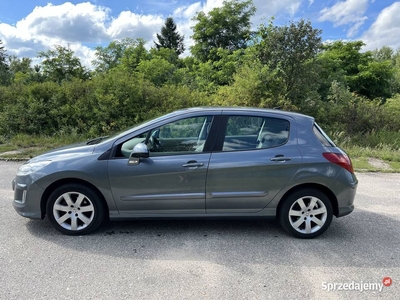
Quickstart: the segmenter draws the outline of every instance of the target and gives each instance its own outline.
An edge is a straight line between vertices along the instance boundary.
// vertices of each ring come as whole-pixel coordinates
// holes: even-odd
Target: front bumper
[[[41,187],[34,182],[32,182],[30,178],[25,176],[20,178],[16,177],[12,182],[12,186],[14,193],[13,207],[21,216],[34,219],[41,219],[43,218],[41,210],[41,198],[44,191]]]

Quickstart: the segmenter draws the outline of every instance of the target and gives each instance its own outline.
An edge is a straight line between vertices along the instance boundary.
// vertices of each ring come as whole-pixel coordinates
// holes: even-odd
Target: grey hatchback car
[[[313,238],[325,232],[331,223],[333,216],[342,217],[352,212],[358,182],[350,160],[346,153],[335,145],[310,116],[277,110],[222,107],[202,107],[176,111],[142,124],[112,137],[95,139],[85,143],[62,148],[33,158],[20,167],[12,184],[14,191],[13,207],[22,216],[35,219],[42,219],[47,215],[53,226],[62,233],[69,235],[81,235],[91,233],[107,218],[111,220],[124,220],[136,218],[241,217],[275,217],[288,233],[300,238]]]

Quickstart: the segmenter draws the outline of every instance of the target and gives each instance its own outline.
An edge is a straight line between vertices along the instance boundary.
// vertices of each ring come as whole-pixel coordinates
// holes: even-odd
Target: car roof
[[[181,109],[174,112],[177,113],[184,113],[198,111],[220,111],[241,112],[268,113],[287,116],[291,117],[298,120],[305,119],[309,120],[314,121],[314,118],[310,116],[299,113],[276,109],[257,108],[251,107],[229,106],[203,106],[201,107],[196,107]]]

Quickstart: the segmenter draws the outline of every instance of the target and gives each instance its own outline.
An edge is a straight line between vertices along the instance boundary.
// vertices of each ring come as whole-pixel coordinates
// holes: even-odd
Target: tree
[[[378,61],[392,60],[392,58],[394,54],[394,52],[392,48],[387,46],[383,46],[382,48],[373,50],[372,53],[374,59]]]
[[[123,55],[121,59],[121,62],[120,67],[131,72],[135,71],[136,68],[142,60],[146,60],[149,58],[149,54],[145,47],[145,42],[143,39],[139,38],[137,39],[130,39],[130,43],[125,50]]]
[[[361,41],[342,42],[344,41],[336,41],[330,44],[324,45],[323,50],[319,58],[325,60],[325,74],[328,74],[332,79],[332,74],[340,74],[340,76],[336,76],[339,82],[343,83],[349,87],[350,91],[366,97],[370,99],[379,98],[385,99],[391,96],[391,91],[393,84],[390,84],[394,77],[394,70],[391,61],[385,59],[391,55],[387,48],[379,52],[374,53],[370,51],[364,52],[360,51],[365,44]]]
[[[32,60],[30,58],[26,57],[22,57],[21,59],[14,55],[12,55],[8,57],[9,63],[9,71],[11,79],[14,82],[19,82],[26,83],[30,81],[33,77],[33,69],[31,68],[31,64]]]
[[[111,69],[116,67],[119,63],[124,54],[125,50],[129,47],[135,44],[135,40],[131,38],[125,38],[120,41],[118,40],[114,40],[106,47],[99,46],[95,48],[96,52],[95,53],[96,59],[91,62],[96,68],[96,72],[106,72]]]
[[[9,67],[7,63],[7,56],[6,51],[2,45],[2,40],[0,40],[0,84],[6,85],[9,81],[10,74],[9,73]]]
[[[141,61],[137,67],[137,72],[143,74],[145,79],[149,80],[151,82],[156,86],[161,86],[166,83],[173,80],[175,68],[175,66],[162,58],[156,57],[150,60],[145,60]]]
[[[241,1],[236,0],[224,1],[222,8],[215,8],[207,14],[200,12],[192,19],[198,22],[192,28],[194,33],[192,37],[195,43],[191,48],[192,54],[199,60],[204,62],[208,60],[214,61],[218,60],[217,52],[219,48],[225,49],[232,52],[236,50],[246,48],[251,36],[250,25],[251,27],[250,19],[255,13],[256,10],[252,0]]]
[[[358,65],[365,65],[372,60],[372,52],[366,52],[362,53],[361,50],[365,43],[362,41],[352,41],[348,42],[340,41],[336,41],[329,44],[325,44],[323,47],[323,52],[321,53],[321,57],[328,58],[335,62],[335,68],[331,71],[343,70],[347,76],[355,75],[359,73]]]
[[[364,65],[359,65],[359,73],[356,75],[347,77],[347,81],[351,89],[361,95],[365,96],[370,99],[380,98],[385,99],[391,97],[391,79],[393,78],[394,72],[393,68],[391,65],[390,61],[383,61],[379,62],[375,61],[371,61]]]
[[[73,78],[86,79],[89,77],[88,71],[86,69],[81,63],[78,57],[74,56],[74,52],[69,48],[58,45],[56,45],[54,49],[49,50],[45,52],[39,52],[38,57],[44,59],[41,63],[43,72],[45,77],[52,81],[59,82],[65,80],[69,80]]]
[[[13,55],[12,55],[8,57],[9,63],[9,69],[11,73],[15,75],[18,71],[19,72],[26,74],[30,73],[32,70],[31,65],[32,61],[33,60],[27,57],[18,58],[17,56]]]
[[[161,29],[161,33],[157,34],[157,38],[158,42],[154,42],[157,49],[164,48],[172,49],[175,50],[176,54],[178,55],[182,54],[185,50],[184,45],[184,36],[182,36],[177,32],[177,28],[175,23],[172,17],[168,17],[165,22],[165,24]]]
[[[313,28],[310,21],[306,21],[302,19],[298,22],[289,21],[289,24],[281,26],[274,26],[271,20],[268,26],[262,25],[259,28],[254,40],[256,50],[261,63],[268,65],[271,70],[277,70],[277,76],[281,78],[284,83],[283,97],[292,101],[298,103],[305,99],[310,91],[315,90],[318,76],[316,71],[315,60],[322,46],[321,30]]]

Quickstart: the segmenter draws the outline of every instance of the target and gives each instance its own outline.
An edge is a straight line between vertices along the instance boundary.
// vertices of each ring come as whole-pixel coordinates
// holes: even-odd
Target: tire
[[[296,237],[305,239],[314,238],[325,232],[329,227],[332,221],[333,213],[332,204],[326,195],[321,191],[314,189],[302,189],[291,194],[286,198],[284,200],[279,212],[279,220],[281,225],[287,232]]]
[[[54,228],[60,232],[67,235],[83,235],[88,234],[96,230],[103,220],[105,211],[103,204],[98,194],[88,187],[80,184],[66,184],[57,188],[50,196],[47,203],[46,208],[47,215]]]

